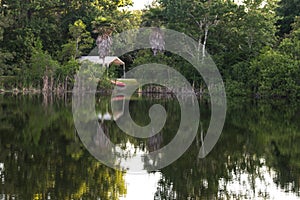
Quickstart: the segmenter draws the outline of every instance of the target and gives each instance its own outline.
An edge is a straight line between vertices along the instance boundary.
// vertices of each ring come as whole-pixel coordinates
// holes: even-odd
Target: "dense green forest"
[[[248,0],[235,2],[228,0],[156,0],[153,4],[143,11],[130,11],[123,8],[132,6],[132,0],[83,0],[79,1],[61,0],[48,1],[42,0],[27,0],[23,1],[7,0],[0,0],[0,90],[39,91],[62,91],[71,90],[74,80],[74,75],[80,66],[76,59],[83,55],[87,55],[96,45],[97,37],[111,36],[125,30],[142,27],[156,27],[167,28],[182,32],[193,38],[203,46],[213,58],[223,77],[227,93],[231,95],[263,97],[297,97],[300,93],[300,19],[300,0]],[[182,73],[195,88],[202,88],[204,84],[200,76],[189,64],[179,56],[163,52],[154,56],[150,49],[144,49],[127,54],[122,57],[129,69],[140,64],[155,62],[165,63]],[[112,72],[110,76],[117,74]]]

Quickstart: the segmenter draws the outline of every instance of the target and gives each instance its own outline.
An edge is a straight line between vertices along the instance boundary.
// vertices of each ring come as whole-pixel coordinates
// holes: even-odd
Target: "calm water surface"
[[[201,132],[205,134],[210,118],[210,106],[205,100],[200,101],[201,121],[198,135],[189,149],[180,159],[160,171],[132,174],[111,169],[102,164],[89,154],[82,144],[75,130],[71,110],[71,97],[54,97],[46,99],[42,96],[0,95],[0,199],[96,199],[103,200],[126,199],[130,200],[178,199],[300,199],[300,103],[281,101],[270,102],[241,100],[229,100],[226,122],[222,135],[211,153],[204,159],[197,159],[201,143]],[[168,115],[166,125],[160,133],[148,139],[139,139],[127,136],[120,131],[113,121],[109,120],[111,116],[109,97],[99,97],[95,106],[101,126],[110,140],[124,149],[129,148],[138,151],[154,151],[161,148],[170,142],[176,133],[180,120],[180,108],[177,101],[170,98],[146,97],[140,98],[136,97],[130,103],[130,111],[133,119],[140,125],[146,125],[150,122],[148,111],[152,104],[160,103],[166,108]],[[105,145],[105,141],[95,135],[92,139],[100,148]],[[120,108],[120,117],[122,117],[122,106]]]

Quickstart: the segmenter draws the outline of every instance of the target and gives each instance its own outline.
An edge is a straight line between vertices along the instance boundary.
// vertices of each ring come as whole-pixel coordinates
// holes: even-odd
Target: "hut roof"
[[[103,63],[103,59],[100,59],[99,56],[83,56],[78,60],[82,61],[87,60],[94,63],[107,65],[108,66],[112,64],[120,65],[124,65],[125,63],[119,58],[115,56],[109,56],[105,57],[104,61]]]

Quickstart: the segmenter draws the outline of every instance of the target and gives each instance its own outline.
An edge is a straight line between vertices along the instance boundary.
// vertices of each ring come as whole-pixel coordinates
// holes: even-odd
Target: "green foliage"
[[[262,95],[283,97],[288,96],[294,96],[299,94],[300,85],[299,84],[299,63],[294,62],[288,55],[282,54],[276,51],[272,50],[268,50],[264,52],[256,59],[251,63],[251,68],[253,72],[253,76],[256,76],[255,80],[257,81],[254,86],[258,93]]]
[[[163,12],[161,7],[150,7],[149,10],[147,10],[143,12],[141,25],[147,27],[162,27],[166,22],[166,18]]]
[[[241,95],[260,94],[264,96],[294,96],[299,84],[298,75],[300,44],[299,18],[295,17],[299,14],[299,2],[288,0],[246,1],[238,4],[232,1],[205,1],[159,0],[145,11],[127,11],[122,8],[133,4],[131,0],[122,0],[118,1],[106,0],[61,1],[57,0],[49,2],[41,0],[35,1],[1,1],[0,12],[0,76],[16,76],[14,87],[38,86],[45,72],[52,73],[56,87],[66,87],[70,89],[73,82],[75,70],[78,69],[78,65],[74,60],[83,55],[87,55],[95,45],[95,40],[99,34],[113,35],[128,29],[137,28],[141,26],[149,26],[164,27],[180,31],[195,39],[199,44],[200,51],[207,50],[213,58],[224,79],[228,93],[234,95]],[[125,56],[126,66],[130,68],[139,64],[155,62],[169,65],[181,73],[196,87],[200,87],[204,85],[202,78],[188,63],[178,56],[166,53],[154,57],[151,52],[142,50],[138,52],[132,52]],[[112,66],[108,72],[110,78],[122,75],[121,70]],[[45,70],[46,60],[49,60],[50,65],[55,67]],[[278,34],[281,38],[275,36],[276,28],[281,28]],[[272,48],[274,52],[266,52],[266,48]],[[276,63],[281,67],[274,67]],[[39,42],[41,47],[36,47]]]
[[[79,57],[83,54],[87,54],[89,52],[93,45],[93,40],[91,37],[91,33],[86,30],[86,26],[83,22],[82,20],[77,20],[71,25],[70,23],[69,28],[69,34],[72,38],[68,40],[68,43],[62,45],[61,47],[61,51],[58,52],[58,57],[61,62],[64,63],[72,59],[78,58]]]
[[[9,89],[10,90],[16,88],[16,84],[18,79],[17,78],[16,76],[0,76],[0,90],[3,89],[1,90],[5,89]]]
[[[203,47],[211,54],[221,73],[226,84],[226,89],[229,94],[234,95],[250,95],[253,91],[253,86],[251,86],[251,77],[253,78],[249,68],[251,60],[258,56],[265,46],[275,46],[276,42],[276,36],[275,38],[276,28],[275,23],[277,19],[274,11],[276,7],[276,2],[271,0],[266,2],[260,1],[246,1],[242,4],[238,5],[232,2],[216,1],[179,1],[159,0],[160,6],[152,8],[143,15],[143,23],[145,26],[150,25],[163,26],[183,32],[196,40],[200,44],[207,45]],[[176,56],[172,56],[168,59],[175,61],[167,63],[182,73],[189,81],[197,86],[204,85],[199,73],[195,72],[193,68]],[[149,64],[152,58],[148,58]],[[202,47],[200,47],[199,51],[202,51]]]
[[[69,70],[72,61],[82,55],[87,55],[95,45],[94,40],[96,36],[93,29],[98,27],[93,27],[92,22],[100,16],[104,16],[112,20],[117,32],[133,27],[138,27],[139,23],[139,14],[119,10],[120,7],[132,5],[132,0],[126,0],[114,1],[108,0],[100,1],[96,0],[70,1],[60,1],[56,0],[49,2],[41,0],[35,1],[1,1],[0,12],[0,76],[18,76],[18,80],[14,85],[21,87],[38,86],[41,79],[44,74],[42,64],[44,67],[48,59],[51,66],[59,70],[56,74],[52,69],[48,71],[54,74],[55,82],[56,86],[66,85],[66,79],[68,79],[68,83],[72,83],[74,70]],[[41,48],[37,51],[36,42],[41,43]],[[66,71],[70,72],[71,74],[66,75]],[[73,63],[75,69],[77,64]]]
[[[100,12],[94,19],[91,23],[94,30],[93,32],[101,35],[102,34],[116,32],[121,32],[125,30],[131,29],[138,28],[140,24],[140,15],[142,15],[138,12],[131,12],[125,11],[115,10],[108,13],[104,13]]]
[[[283,39],[279,45],[277,50],[269,49],[262,52],[260,56],[259,56],[251,62],[252,74],[251,82],[254,87],[254,91],[264,96],[294,97],[299,96],[300,82],[300,53],[300,43],[299,30],[298,19],[296,19],[293,30],[287,38]]]
[[[79,68],[80,67],[80,63],[77,61],[79,60],[77,60],[73,58],[74,59],[67,60],[69,61],[59,67],[58,69],[57,67],[56,73],[57,71],[57,76],[63,76],[61,77],[71,76],[75,74]]]
[[[30,60],[30,67],[27,69],[26,74],[24,78],[25,78],[26,83],[30,83],[33,85],[29,85],[40,88],[42,79],[43,76],[53,77],[57,68],[59,67],[59,63],[56,61],[52,59],[48,52],[44,52],[41,48],[41,46],[37,46],[35,50],[34,50]]]
[[[9,76],[15,74],[14,71],[13,67],[9,64],[7,63],[12,60],[13,60],[13,54],[5,51],[0,51],[0,76],[7,75]]]
[[[251,95],[251,91],[250,91],[245,83],[241,81],[231,80],[227,80],[225,84],[226,92],[227,95],[230,96],[237,96],[250,97]]]
[[[78,20],[74,22],[74,25],[69,25],[69,33],[72,37],[72,38],[75,42],[76,46],[75,51],[76,49],[76,53],[74,54],[74,58],[76,58],[82,54],[82,52],[84,53],[88,53],[88,50],[90,50],[92,46],[93,42],[93,38],[92,40],[91,35],[86,29],[86,25],[81,21],[83,20]]]
[[[293,29],[292,30],[290,34],[284,39],[282,41],[279,46],[279,51],[283,53],[287,54],[293,58],[295,60],[300,60],[300,17],[296,17],[295,19],[295,23],[292,24]]]
[[[277,10],[277,15],[281,17],[280,18],[277,23],[277,24],[279,27],[278,35],[283,36],[290,33],[292,29],[292,25],[296,16],[299,16],[300,10],[300,1],[298,0],[280,0],[279,2],[279,6]]]
[[[64,44],[61,46],[61,50],[58,54],[58,57],[61,62],[64,63],[71,59],[75,59],[76,57],[77,52],[76,49],[77,44],[76,41],[69,41],[68,43]]]
[[[8,63],[9,60],[10,62],[13,58],[13,53],[10,52],[4,49],[0,48],[0,76],[7,75],[13,75],[14,73],[13,69],[12,68]],[[7,17],[1,16],[0,14],[0,45],[3,46],[4,46],[5,42],[3,39],[4,29],[10,26],[11,20]]]

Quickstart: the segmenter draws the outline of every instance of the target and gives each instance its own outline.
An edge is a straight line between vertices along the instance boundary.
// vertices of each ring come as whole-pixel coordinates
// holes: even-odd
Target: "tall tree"
[[[209,31],[213,26],[217,24],[219,20],[222,16],[224,12],[224,6],[223,1],[184,1],[178,0],[174,1],[166,0],[161,0],[157,2],[159,2],[162,7],[167,20],[168,27],[173,28],[176,30],[184,32],[195,39],[198,43],[198,50],[202,52],[202,57],[204,57],[208,38],[209,36]]]

